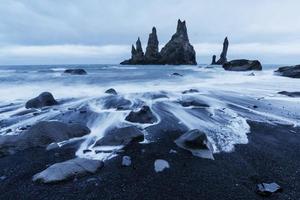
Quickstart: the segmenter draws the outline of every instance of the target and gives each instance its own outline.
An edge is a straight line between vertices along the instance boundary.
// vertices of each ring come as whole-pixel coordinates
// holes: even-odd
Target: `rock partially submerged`
[[[88,73],[83,69],[67,69],[63,72],[66,74],[77,75],[85,75]]]
[[[157,122],[157,118],[155,116],[152,112],[149,106],[143,106],[139,111],[135,112],[136,111],[132,111],[127,115],[128,116],[124,119],[130,122],[136,123],[140,123],[144,124],[146,123],[148,124]]]
[[[229,42],[227,36],[224,40],[223,44],[223,48],[222,52],[220,56],[220,59],[216,62],[215,63],[213,59],[213,61],[215,65],[222,65],[226,63],[227,61],[227,55],[229,44]],[[214,54],[213,58],[214,60],[214,56],[215,56]]]
[[[267,197],[272,195],[273,194],[278,192],[282,192],[284,190],[276,183],[269,183],[271,184],[266,183],[262,183],[257,185],[257,192],[259,195]]]
[[[110,95],[106,97],[105,97],[102,99],[103,103],[103,108],[108,109],[109,109],[126,110],[130,108],[132,102],[119,95]]]
[[[117,93],[115,89],[111,88],[107,90],[104,92],[107,94],[117,95]]]
[[[52,143],[56,143],[61,142],[67,140],[71,138],[81,137],[90,133],[90,129],[85,126],[78,124],[68,124],[56,121],[43,121],[39,122],[23,132],[18,135],[8,135],[0,136],[0,154],[7,155],[19,151],[34,147],[45,147]]]
[[[170,41],[165,45],[159,53],[158,45],[159,43],[157,37],[156,29],[157,28],[153,27],[152,32],[149,36],[148,43],[148,47],[147,45],[145,56],[142,48],[141,43],[139,37],[136,43],[136,48],[132,44],[131,58],[120,63],[124,65],[151,64],[161,64],[166,65],[164,64],[175,65],[196,65],[196,55],[195,51],[193,47],[190,43],[189,40],[185,21],[178,20],[177,29],[176,33],[172,37]]]
[[[77,158],[63,162],[54,164],[43,171],[35,175],[34,175],[32,180],[36,182],[49,183],[53,183],[62,181],[70,179],[78,176],[82,176],[87,174],[90,173],[95,173],[96,171],[104,166],[104,164],[102,161],[86,159],[82,158]]]
[[[109,131],[105,134],[105,136],[96,142],[95,146],[121,146],[121,145],[125,146],[132,142],[140,142],[144,140],[144,133],[134,126],[130,126],[128,127],[120,128],[116,128]]]
[[[41,108],[43,107],[57,105],[58,103],[54,98],[52,94],[49,92],[44,92],[39,95],[39,96],[32,99],[26,102],[25,106],[27,109],[32,108]]]
[[[293,78],[300,78],[300,65],[296,65],[294,66],[290,66],[282,67],[278,68],[275,72],[282,76]]]
[[[279,94],[291,97],[300,97],[300,92],[292,92],[282,91],[277,93]]]
[[[197,130],[192,130],[187,132],[178,138],[175,142],[179,147],[189,151],[195,156],[202,158],[210,159],[214,159],[213,154],[213,148],[211,143],[209,142],[207,137],[206,134],[196,129]]]
[[[230,71],[241,71],[258,70],[262,70],[262,66],[260,62],[257,60],[251,60],[241,59],[239,60],[234,60],[224,63],[223,66],[224,69]]]

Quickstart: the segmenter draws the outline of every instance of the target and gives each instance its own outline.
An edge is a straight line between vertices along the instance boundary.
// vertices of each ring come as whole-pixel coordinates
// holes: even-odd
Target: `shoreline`
[[[300,172],[297,168],[300,164],[299,158],[300,154],[300,128],[282,125],[273,125],[255,122],[249,122],[252,131],[248,135],[249,143],[245,145],[236,145],[235,151],[231,153],[221,153],[215,154],[215,161],[202,159],[193,156],[187,151],[177,148],[173,141],[162,139],[155,143],[145,144],[131,144],[125,148],[122,154],[106,162],[104,168],[95,174],[61,183],[48,185],[36,184],[31,181],[32,175],[46,168],[47,165],[66,160],[74,157],[74,147],[70,146],[56,151],[47,152],[43,149],[37,148],[24,151],[11,156],[0,158],[0,176],[8,177],[0,182],[0,199],[121,199],[209,199],[263,199],[255,193],[256,184],[263,182],[276,182],[283,187],[283,192],[273,195],[269,199],[300,199],[300,186],[297,182],[300,177]],[[156,173],[153,166],[155,159],[164,159],[169,162],[170,168],[160,173]],[[120,167],[123,154],[131,156],[133,164],[129,167]],[[176,150],[178,153],[169,153],[170,149]],[[172,135],[177,135],[173,133],[166,133]]]

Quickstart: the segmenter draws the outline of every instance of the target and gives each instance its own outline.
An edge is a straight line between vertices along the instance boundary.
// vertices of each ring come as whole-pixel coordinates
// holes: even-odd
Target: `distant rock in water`
[[[282,76],[293,78],[300,78],[300,65],[294,65],[296,66],[291,66],[281,67],[277,70],[275,72]]]
[[[121,64],[126,65],[149,64],[161,64],[166,65],[164,64],[175,65],[196,65],[196,55],[195,51],[193,47],[189,42],[186,25],[185,21],[178,20],[177,31],[172,37],[170,41],[165,45],[159,53],[158,45],[159,43],[157,37],[156,29],[157,28],[153,27],[152,32],[149,36],[148,43],[148,47],[147,45],[145,56],[142,49],[141,44],[139,38],[136,44],[136,49],[132,45],[132,54],[131,59],[123,61]]]
[[[241,59],[239,60],[234,60],[224,63],[223,66],[224,69],[230,71],[241,71],[258,70],[262,70],[262,66],[260,62],[257,60],[251,60]]]
[[[300,97],[300,92],[292,92],[282,91],[277,93],[279,94],[291,97]]]
[[[63,72],[66,74],[77,75],[85,75],[88,73],[83,69],[67,69]]]
[[[152,32],[153,33],[149,34],[148,44],[146,49],[145,58],[145,63],[148,64],[158,64],[161,57],[159,51],[159,42],[157,36],[157,32],[155,27],[152,28]]]
[[[107,94],[117,95],[117,93],[115,89],[111,88],[107,90],[104,92]]]
[[[223,44],[223,48],[222,52],[220,56],[220,59],[216,62],[214,63],[217,65],[222,65],[227,62],[227,55],[229,44],[229,43],[227,36],[224,40]]]
[[[25,106],[27,109],[32,108],[41,108],[46,106],[50,106],[57,105],[58,103],[54,98],[52,94],[48,92],[44,92],[39,95],[39,96],[32,99],[26,102]]]
[[[211,65],[216,65],[217,64],[216,59],[216,55],[213,55]]]

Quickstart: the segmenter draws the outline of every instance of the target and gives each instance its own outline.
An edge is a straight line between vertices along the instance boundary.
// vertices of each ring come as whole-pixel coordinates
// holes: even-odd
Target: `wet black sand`
[[[31,181],[32,175],[46,168],[47,165],[74,157],[73,147],[57,151],[46,152],[42,149],[31,149],[8,157],[0,158],[0,176],[6,176],[6,180],[0,180],[0,199],[95,199],[204,199],[209,200],[220,199],[224,200],[263,199],[255,193],[256,184],[262,182],[276,182],[284,188],[283,192],[274,195],[268,199],[296,200],[300,199],[300,129],[289,126],[271,125],[253,122],[249,122],[251,126],[251,134],[249,134],[249,145],[237,145],[235,152],[217,154],[214,161],[193,157],[190,153],[176,147],[172,141],[179,135],[175,132],[168,132],[166,137],[158,142],[145,145],[135,144],[128,146],[122,154],[132,156],[133,166],[126,168],[121,167],[121,155],[105,163],[105,167],[96,174],[62,183],[51,185],[36,184]],[[156,173],[153,166],[156,159],[166,159],[170,164],[170,169],[160,173]],[[169,153],[170,149],[177,150],[177,154]]]

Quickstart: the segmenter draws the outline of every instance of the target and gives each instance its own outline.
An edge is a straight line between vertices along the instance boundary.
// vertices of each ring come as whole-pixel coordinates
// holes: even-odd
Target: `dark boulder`
[[[108,109],[126,110],[130,108],[131,104],[132,104],[131,101],[130,101],[119,95],[110,95],[108,96],[103,98],[102,100],[103,108]]]
[[[226,63],[227,61],[227,55],[229,44],[229,43],[227,36],[224,40],[222,54],[221,52],[220,59],[215,63],[218,65],[222,65]]]
[[[178,138],[175,142],[179,147],[189,151],[195,156],[203,158],[212,159],[214,159],[213,154],[213,148],[211,144],[208,140],[206,134],[196,129],[197,130],[192,130],[187,132]]]
[[[115,89],[111,88],[107,90],[106,89],[105,93],[115,95],[117,95],[117,93]]]
[[[224,63],[223,66],[224,69],[230,71],[241,71],[258,70],[262,70],[262,66],[260,62],[257,60],[251,60],[241,59],[239,60],[234,60]]]
[[[67,69],[63,72],[66,74],[77,75],[85,75],[88,73],[83,69]]]
[[[182,78],[183,75],[179,73],[176,72],[171,74],[173,76],[181,76]]]
[[[262,196],[266,197],[270,196],[275,193],[280,192],[284,191],[283,190],[277,183],[269,183],[271,184],[266,183],[262,183],[257,185],[257,193]]]
[[[277,93],[279,94],[291,97],[300,97],[300,92],[292,92],[282,91]]]
[[[144,134],[139,129],[134,126],[130,126],[128,127],[120,128],[116,128],[109,131],[105,134],[105,136],[96,142],[95,146],[112,146],[127,145],[132,142],[140,142],[144,140]]]
[[[25,106],[27,109],[32,108],[41,108],[46,106],[50,106],[57,105],[58,103],[54,98],[52,94],[48,92],[44,92],[39,95],[39,96],[28,101],[27,101]]]
[[[181,100],[178,101],[178,103],[182,105],[184,107],[192,107],[190,106],[199,107],[203,107],[205,108],[210,107],[207,103],[199,99],[192,96],[183,96]]]
[[[300,78],[300,65],[295,65],[297,66],[291,66],[281,67],[275,71],[277,73],[282,76],[293,78]]]
[[[155,116],[152,112],[149,106],[143,106],[140,110],[136,112],[132,111],[129,113],[125,119],[126,120],[130,122],[137,123],[153,123],[157,122],[157,118]]]
[[[150,34],[149,35],[148,43],[145,54],[145,63],[148,64],[158,64],[159,62],[160,57],[159,48],[159,42],[157,36],[156,29],[154,26],[152,29],[152,33]]]
[[[90,133],[90,129],[85,126],[78,124],[68,124],[56,121],[41,121],[31,127],[27,130],[23,131],[20,135],[16,135],[0,136],[0,152],[5,153],[12,153],[18,151],[27,149],[33,147],[45,147],[52,143],[56,143],[64,141],[70,139],[70,138],[81,137]]]
[[[177,29],[176,33],[172,36],[171,40],[163,47],[160,53],[161,55],[160,63],[162,64],[177,65],[195,65],[197,64],[196,59],[196,53],[192,45],[190,44],[187,31],[186,22],[184,21],[178,20]]]

